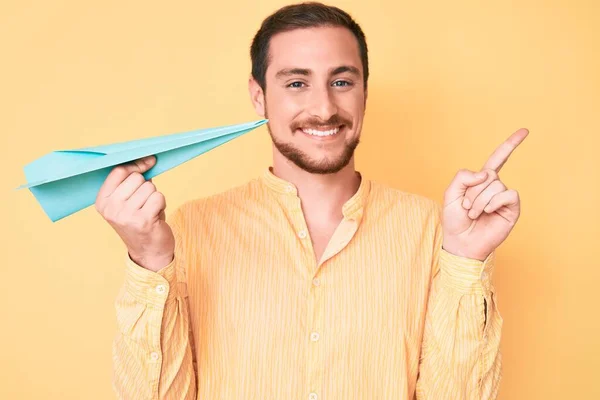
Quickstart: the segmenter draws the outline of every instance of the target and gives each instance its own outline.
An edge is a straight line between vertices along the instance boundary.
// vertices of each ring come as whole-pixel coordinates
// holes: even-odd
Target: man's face
[[[363,82],[363,70],[357,41],[349,29],[338,27],[305,28],[277,34],[271,38],[269,51],[270,59],[266,74],[266,92],[264,96],[256,83],[251,81],[251,91],[257,111],[262,111],[269,120],[268,126],[274,145],[280,153],[301,168],[311,173],[327,174],[339,171],[349,163],[359,140],[365,108],[366,93]]]

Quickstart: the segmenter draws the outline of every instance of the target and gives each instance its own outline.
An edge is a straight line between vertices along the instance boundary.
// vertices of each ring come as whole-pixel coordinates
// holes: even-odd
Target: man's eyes
[[[340,80],[333,82],[331,85],[335,87],[346,87],[351,86],[354,84],[352,82],[344,80]],[[305,87],[306,85],[304,82],[296,81],[287,85],[288,88],[292,88],[296,89]]]

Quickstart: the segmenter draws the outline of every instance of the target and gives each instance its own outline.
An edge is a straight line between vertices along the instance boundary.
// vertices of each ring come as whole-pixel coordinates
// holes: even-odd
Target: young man
[[[492,285],[493,251],[505,240],[520,215],[519,196],[500,182],[497,172],[528,132],[520,129],[498,148],[480,172],[460,170],[445,192],[443,207],[424,197],[395,190],[368,180],[355,170],[353,153],[359,141],[367,96],[368,66],[366,38],[358,25],[344,11],[316,3],[287,6],[265,20],[251,45],[252,75],[249,84],[250,97],[258,115],[269,118],[268,128],[273,141],[273,165],[259,178],[227,192],[184,204],[165,220],[165,197],[140,175],[155,164],[152,157],[113,169],[102,188],[95,205],[122,238],[128,250],[125,283],[116,303],[119,332],[114,343],[114,385],[120,399],[487,399],[496,397],[501,376],[499,345],[502,320],[496,308]]]

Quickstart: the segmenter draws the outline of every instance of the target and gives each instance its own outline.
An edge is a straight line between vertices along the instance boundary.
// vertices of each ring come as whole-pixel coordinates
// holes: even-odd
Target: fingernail
[[[471,210],[468,215],[470,215],[468,216],[472,219],[475,219],[476,217],[476,212],[473,210]]]
[[[484,171],[482,172],[481,172],[477,174],[477,178],[481,179],[482,178],[487,177],[487,173],[488,172]]]
[[[470,208],[471,204],[470,200],[466,197],[465,197],[463,201],[463,208],[464,208],[468,210]]]
[[[486,206],[484,209],[484,211],[488,213],[490,212],[491,208],[490,206]]]

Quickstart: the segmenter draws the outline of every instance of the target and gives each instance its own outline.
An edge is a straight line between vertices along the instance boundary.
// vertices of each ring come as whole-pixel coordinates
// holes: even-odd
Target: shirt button
[[[305,239],[307,236],[307,232],[306,230],[302,230],[298,232],[298,235],[300,239]]]
[[[312,280],[314,286],[320,286],[320,280],[318,278],[314,278],[313,281]]]
[[[156,286],[156,291],[158,294],[162,294],[165,293],[166,289],[166,286],[161,284]]]
[[[317,394],[313,392],[312,391],[309,395],[309,400],[317,400],[318,398]]]
[[[285,190],[288,194],[289,193],[293,192],[294,189],[293,186],[289,185],[287,186],[286,186]]]
[[[159,358],[159,354],[156,352],[152,352],[150,355],[151,360],[154,361],[158,361]]]
[[[320,336],[318,332],[312,332],[310,336],[311,341],[315,342],[319,340]]]

